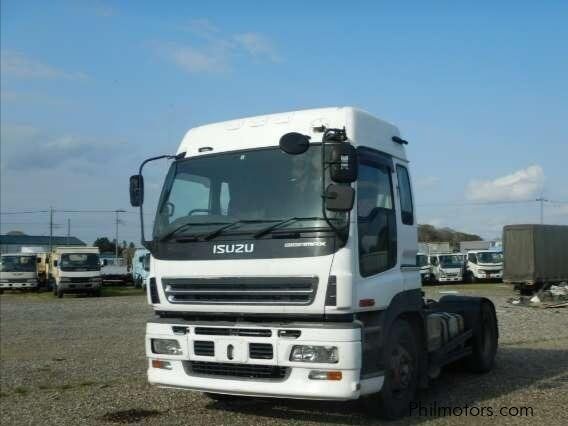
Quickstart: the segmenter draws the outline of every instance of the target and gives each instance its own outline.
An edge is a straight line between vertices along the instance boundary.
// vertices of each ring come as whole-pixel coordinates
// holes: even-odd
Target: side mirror
[[[331,184],[326,188],[325,199],[325,206],[327,210],[338,212],[346,212],[352,210],[354,204],[355,192],[350,186],[335,184]]]
[[[138,174],[130,177],[129,185],[130,197],[130,202],[133,207],[139,207],[143,204],[144,198],[144,180],[142,175]]]
[[[280,139],[279,144],[280,149],[286,153],[292,155],[296,155],[304,153],[309,147],[309,141],[310,137],[296,132],[285,133]]]
[[[358,170],[357,151],[350,143],[336,143],[330,146],[331,151],[330,154],[330,174],[332,181],[340,183],[351,183],[357,180],[358,174]]]

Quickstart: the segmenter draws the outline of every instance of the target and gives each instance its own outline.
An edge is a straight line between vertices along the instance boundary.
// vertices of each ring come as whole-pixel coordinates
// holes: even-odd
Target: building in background
[[[37,249],[41,248],[45,251],[49,251],[50,245],[50,236],[18,235],[0,235],[0,253],[16,253],[21,251],[22,247],[29,247],[31,246]],[[53,247],[58,246],[87,246],[84,242],[75,237],[69,236],[53,236],[51,239],[51,243]]]

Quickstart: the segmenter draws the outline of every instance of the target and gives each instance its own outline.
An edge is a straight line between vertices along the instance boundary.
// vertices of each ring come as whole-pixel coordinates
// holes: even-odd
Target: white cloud
[[[158,52],[187,72],[194,73],[214,73],[225,72],[231,69],[231,65],[234,59],[240,55],[260,61],[279,62],[281,58],[273,44],[267,37],[262,34],[254,32],[249,32],[233,34],[225,34],[208,19],[195,19],[180,28],[191,32],[195,37],[190,44],[155,43]]]
[[[11,76],[19,78],[61,79],[77,80],[86,79],[88,75],[78,72],[68,72],[33,59],[19,52],[8,50],[3,50],[0,54],[1,71],[2,75]]]
[[[228,60],[227,55],[224,49],[214,49],[206,52],[190,46],[179,46],[170,48],[170,54],[173,61],[184,70],[191,73],[208,72],[225,72],[228,68]]]
[[[280,59],[272,43],[262,34],[249,32],[249,33],[238,34],[233,37],[241,47],[252,56],[258,58],[265,58],[273,62],[279,62]]]
[[[466,189],[466,196],[468,200],[479,202],[510,201],[517,201],[533,199],[542,192],[545,177],[542,167],[538,165],[532,165],[524,169],[519,170],[513,173],[491,180],[474,180],[470,181]]]

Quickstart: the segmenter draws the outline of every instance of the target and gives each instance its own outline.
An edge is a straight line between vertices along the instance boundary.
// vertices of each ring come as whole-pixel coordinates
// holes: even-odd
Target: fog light
[[[336,346],[323,346],[301,345],[295,345],[292,349],[289,361],[318,363],[338,363],[338,351]]]
[[[151,339],[152,352],[158,354],[177,355],[181,355],[184,353],[181,349],[178,341],[174,339]]]
[[[154,368],[170,370],[173,368],[170,362],[161,360],[152,360],[152,367]]]
[[[342,379],[342,372],[340,371],[326,371],[314,370],[309,372],[309,379],[316,380],[325,380],[338,381]]]

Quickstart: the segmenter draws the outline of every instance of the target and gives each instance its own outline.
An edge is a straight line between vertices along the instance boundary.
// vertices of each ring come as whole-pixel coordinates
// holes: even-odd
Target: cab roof
[[[178,149],[178,154],[184,152],[189,157],[220,152],[278,146],[280,137],[289,132],[297,132],[310,136],[312,142],[321,142],[322,134],[313,129],[323,125],[329,128],[341,128],[345,127],[348,138],[354,146],[364,146],[384,152],[402,160],[406,160],[406,153],[403,145],[392,140],[393,136],[400,136],[400,132],[394,125],[373,116],[365,111],[351,107],[332,107],[328,108],[311,109],[250,117],[209,124],[190,129],[184,137]],[[200,148],[212,148],[206,152],[200,152]]]

